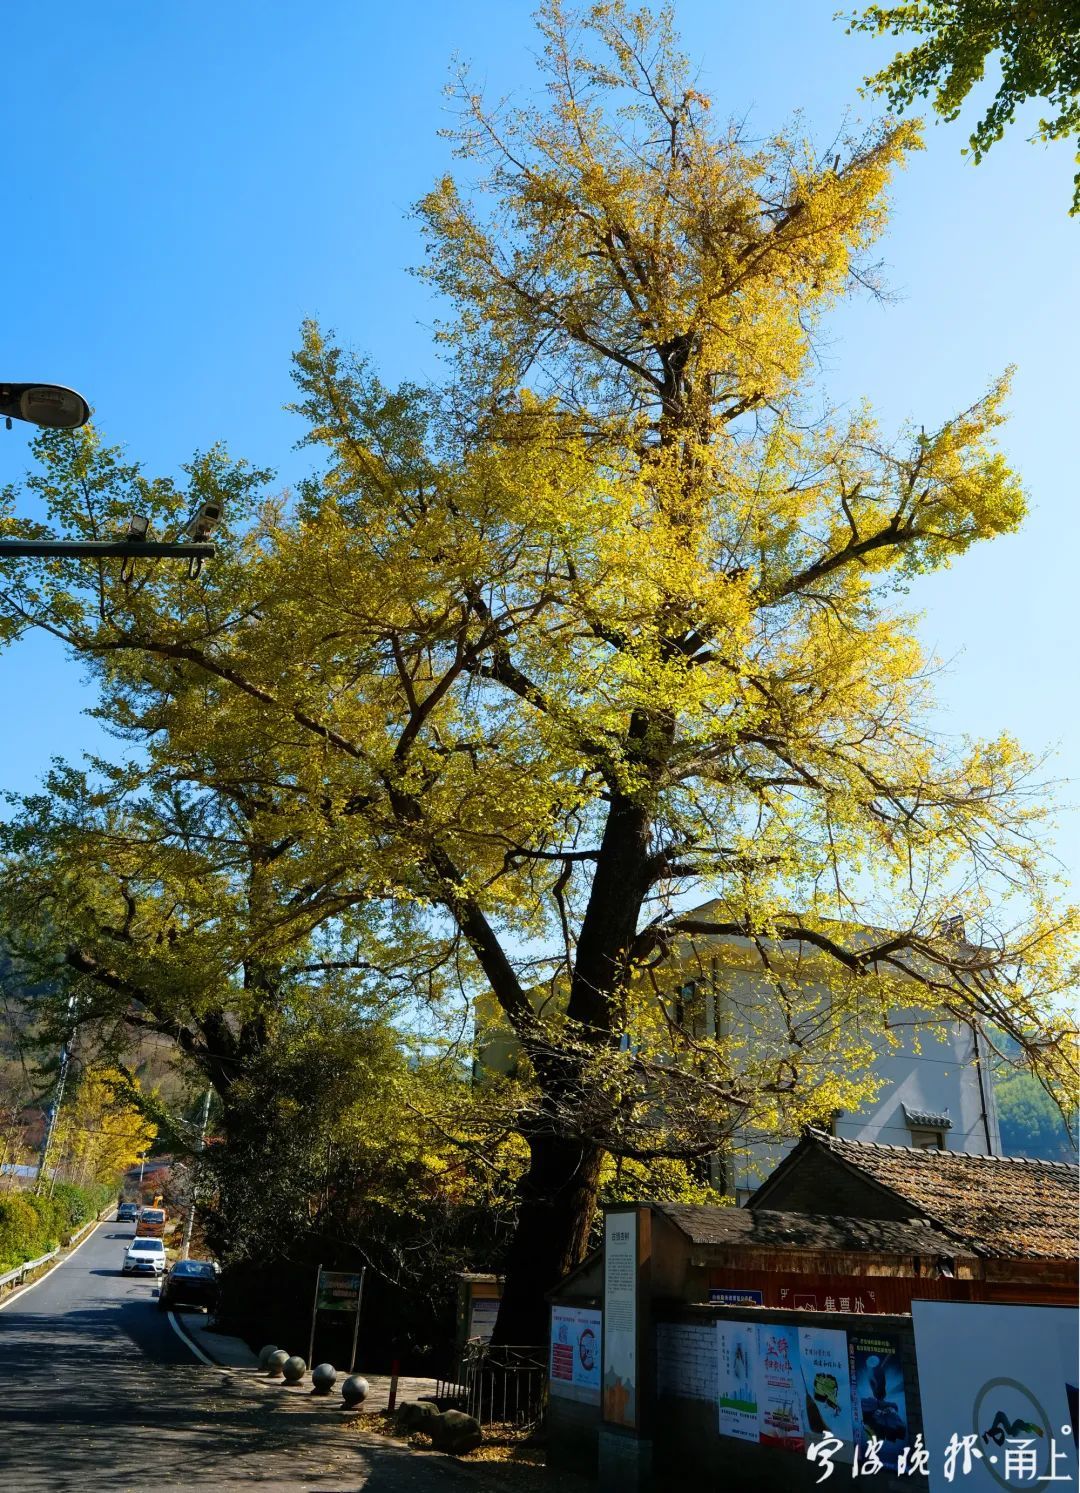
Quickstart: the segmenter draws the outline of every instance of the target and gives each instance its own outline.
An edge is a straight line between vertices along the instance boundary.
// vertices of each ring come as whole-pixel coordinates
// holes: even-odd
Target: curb
[[[230,1362],[218,1357],[214,1350],[216,1345],[212,1340],[214,1334],[194,1331],[187,1326],[184,1319],[171,1307],[165,1313],[174,1332],[199,1361],[208,1366],[219,1368],[223,1371],[238,1376],[253,1373],[258,1367],[253,1354],[251,1363],[240,1363]],[[230,1343],[240,1341],[234,1338],[229,1338]]]
[[[235,1373],[234,1368],[221,1362],[215,1358],[205,1349],[194,1341],[190,1335],[183,1329],[175,1312],[170,1309],[165,1313],[174,1331],[189,1350],[205,1365],[219,1368],[228,1373]]]

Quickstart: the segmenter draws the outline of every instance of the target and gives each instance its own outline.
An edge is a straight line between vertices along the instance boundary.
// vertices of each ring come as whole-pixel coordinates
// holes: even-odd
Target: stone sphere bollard
[[[280,1377],[289,1358],[288,1353],[282,1349],[275,1349],[268,1357],[266,1363],[266,1372],[273,1377]]]
[[[303,1378],[307,1369],[306,1362],[302,1357],[295,1355],[287,1358],[282,1370],[285,1381],[291,1384],[299,1383]]]
[[[346,1408],[353,1409],[365,1400],[369,1392],[369,1383],[362,1375],[351,1375],[344,1380],[341,1387],[341,1391]]]
[[[260,1368],[266,1370],[270,1355],[278,1351],[277,1345],[268,1344],[261,1349],[258,1355],[258,1361]]]
[[[312,1371],[312,1382],[315,1392],[320,1395],[328,1395],[333,1387],[337,1377],[337,1371],[331,1363],[323,1363],[316,1366]]]

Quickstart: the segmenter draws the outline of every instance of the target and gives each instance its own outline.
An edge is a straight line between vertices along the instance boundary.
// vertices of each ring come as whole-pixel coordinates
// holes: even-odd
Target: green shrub
[[[41,1220],[29,1197],[24,1194],[11,1194],[0,1199],[0,1275],[7,1272],[45,1250],[34,1250],[41,1237]]]
[[[31,1193],[10,1193],[0,1196],[0,1276],[29,1260],[37,1258],[65,1243],[86,1222],[101,1212],[115,1196],[114,1189],[100,1185],[85,1187],[57,1183],[51,1197]]]
[[[36,1254],[42,1254],[57,1247],[66,1233],[66,1210],[62,1202],[46,1196],[31,1195],[28,1200],[38,1218],[38,1240],[40,1247],[36,1250]]]
[[[97,1184],[79,1187],[62,1183],[56,1185],[53,1191],[52,1200],[62,1211],[62,1226],[65,1236],[75,1232],[85,1223],[98,1215],[115,1196],[115,1190],[107,1185]]]

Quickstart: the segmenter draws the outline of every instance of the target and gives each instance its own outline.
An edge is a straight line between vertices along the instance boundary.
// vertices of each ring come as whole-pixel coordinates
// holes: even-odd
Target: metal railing
[[[493,1422],[517,1425],[533,1425],[542,1419],[545,1400],[547,1368],[547,1347],[541,1346],[493,1345],[476,1338],[466,1343],[454,1375],[437,1380],[435,1398],[471,1415],[485,1425]]]
[[[57,1257],[62,1251],[58,1248],[35,1260],[26,1262],[0,1277],[0,1290],[9,1284],[20,1285],[28,1274]]]
[[[97,1217],[89,1220],[70,1236],[67,1243],[35,1260],[25,1262],[6,1274],[0,1276],[0,1292],[9,1285],[17,1286],[22,1284],[27,1275],[60,1256],[64,1251],[76,1244],[80,1237],[97,1224],[111,1211],[111,1207]]]

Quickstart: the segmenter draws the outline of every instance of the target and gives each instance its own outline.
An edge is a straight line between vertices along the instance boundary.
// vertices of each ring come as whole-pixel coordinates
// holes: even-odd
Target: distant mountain
[[[1065,1121],[1053,1102],[1036,1079],[1024,1073],[1013,1073],[996,1077],[995,1088],[1003,1154],[1047,1161],[1076,1161],[1078,1152],[1077,1114],[1073,1114],[1071,1128]]]

